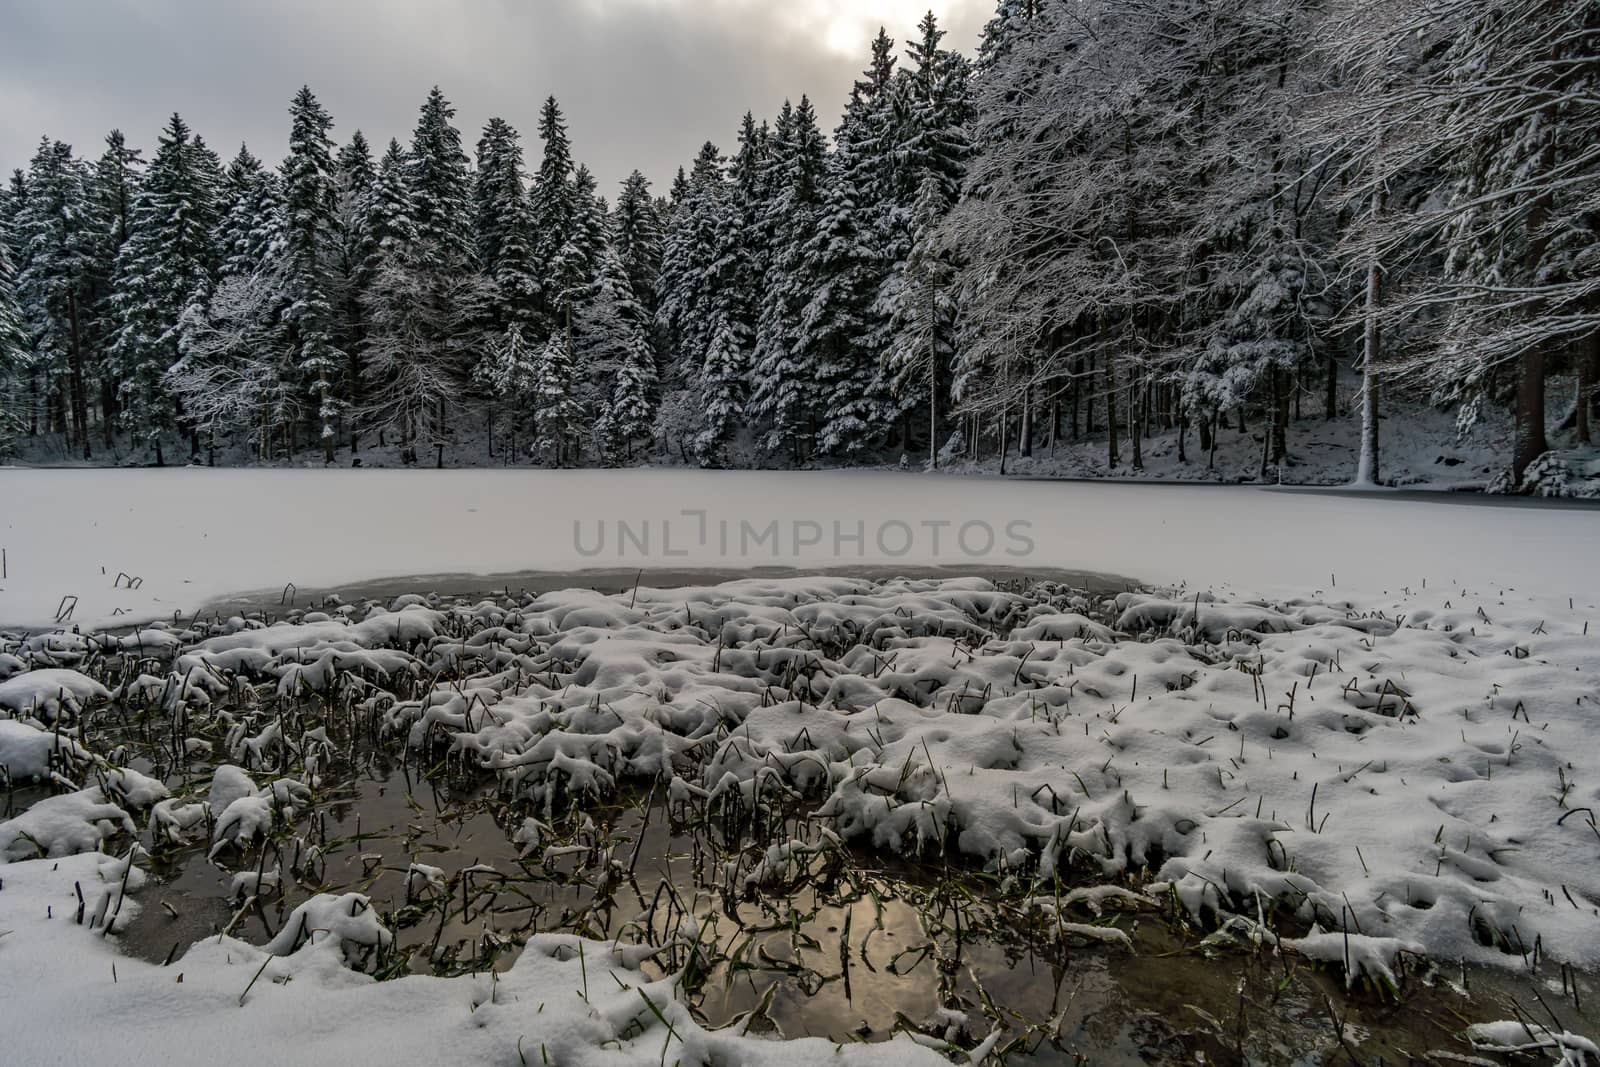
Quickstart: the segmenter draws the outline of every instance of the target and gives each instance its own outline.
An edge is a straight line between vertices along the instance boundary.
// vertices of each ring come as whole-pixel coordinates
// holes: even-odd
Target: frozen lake
[[[1600,590],[1600,508],[1504,506],[1443,496],[1289,491],[1264,488],[1020,481],[875,472],[220,470],[0,470],[0,546],[5,549],[0,625],[50,625],[67,597],[78,598],[69,621],[96,625],[193,611],[223,598],[298,590],[331,590],[416,576],[418,585],[472,576],[544,575],[588,571],[669,585],[690,571],[722,577],[763,568],[890,571],[934,567],[957,573],[1065,572],[1256,593],[1368,592],[1439,582],[1501,584],[1527,593],[1592,599]]]

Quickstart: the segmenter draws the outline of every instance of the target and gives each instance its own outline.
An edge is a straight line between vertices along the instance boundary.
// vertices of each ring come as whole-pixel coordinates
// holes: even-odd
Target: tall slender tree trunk
[[[1361,444],[1357,471],[1354,484],[1361,486],[1377,485],[1380,477],[1380,440],[1378,366],[1381,356],[1381,335],[1379,319],[1382,303],[1383,271],[1375,252],[1368,266],[1362,364],[1362,415]],[[1381,215],[1387,196],[1381,191],[1374,196],[1373,215]]]
[[[930,436],[929,453],[929,471],[938,470],[938,374],[936,314],[937,314],[937,292],[934,286],[929,284],[929,384],[930,392],[929,415]]]
[[[1549,449],[1546,426],[1545,381],[1547,355],[1543,345],[1533,345],[1525,351],[1519,363],[1516,404],[1517,421],[1512,469],[1513,479],[1519,485],[1528,466]],[[1528,277],[1536,277],[1551,239],[1546,227],[1552,208],[1553,194],[1548,189],[1536,197],[1525,224],[1529,241],[1523,264]],[[1543,133],[1546,143],[1541,155],[1542,166],[1547,171],[1554,163],[1553,134],[1548,129]]]
[[[1335,352],[1330,348],[1329,354],[1327,358],[1327,367],[1324,405],[1324,418],[1331,421],[1337,416],[1338,398],[1338,364]]]
[[[104,372],[100,383],[103,439],[104,446],[107,451],[113,450],[115,443],[116,393],[109,374]]]
[[[1514,482],[1520,483],[1526,469],[1540,456],[1549,450],[1546,432],[1545,387],[1545,374],[1546,358],[1542,347],[1534,346],[1527,351],[1519,362],[1516,399],[1516,426],[1512,472]]]
[[[1075,361],[1071,391],[1070,437],[1075,443],[1080,437],[1080,405],[1084,367],[1082,359]]]
[[[1576,430],[1578,443],[1592,444],[1591,423],[1591,405],[1594,392],[1596,374],[1600,369],[1600,330],[1589,338],[1588,351],[1577,358]]]
[[[1027,458],[1032,456],[1034,405],[1031,384],[1025,387],[1023,395],[1023,406],[1019,422],[1018,457]]]
[[[1119,449],[1116,394],[1117,386],[1114,355],[1108,351],[1105,357],[1105,402],[1108,432],[1108,469],[1114,471],[1119,467]]]
[[[1005,476],[1008,457],[1009,444],[1008,423],[1008,413],[1006,409],[1002,408],[999,421],[1000,457],[999,472],[1001,476]]]
[[[80,447],[83,460],[87,461],[92,458],[90,437],[88,432],[87,401],[82,340],[76,294],[68,291],[68,308],[71,352],[70,356],[71,416],[73,433]]]
[[[1138,473],[1144,470],[1142,447],[1142,439],[1148,416],[1149,395],[1145,389],[1136,384],[1130,388],[1130,417],[1132,452],[1132,469]]]
[[[1272,433],[1272,458],[1280,467],[1280,482],[1281,480],[1281,467],[1288,458],[1287,431],[1290,409],[1290,395],[1293,382],[1289,372],[1274,367],[1272,373],[1272,392],[1275,409]],[[1298,389],[1292,391],[1298,396]]]

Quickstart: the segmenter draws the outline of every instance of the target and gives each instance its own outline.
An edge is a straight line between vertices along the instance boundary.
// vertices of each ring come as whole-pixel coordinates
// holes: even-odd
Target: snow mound
[[[1406,953],[1513,967],[1530,952],[1587,967],[1600,966],[1600,765],[1595,764],[1600,636],[1587,625],[1593,606],[1494,588],[1410,588],[1384,598],[1256,600],[1203,590],[1097,598],[1052,584],[1011,592],[979,580],[798,578],[608,596],[579,589],[470,605],[411,599],[266,624],[240,619],[200,624],[139,661],[165,694],[162,712],[180,716],[244,681],[283,693],[332,692],[370,709],[395,741],[480,767],[535,810],[516,840],[532,855],[557,809],[609,795],[627,781],[661,782],[672,805],[712,814],[799,803],[836,839],[914,855],[964,854],[993,870],[1069,890],[1049,903],[1064,935],[1116,942],[1095,913],[1168,900],[1218,929],[1238,919],[1287,930],[1281,946],[1385,985]],[[167,840],[194,832],[206,814],[124,771],[0,823],[0,850],[12,860],[96,848],[144,807]],[[284,779],[259,787],[243,765],[218,768],[208,797],[216,850],[254,837],[309,797],[309,782]],[[279,746],[320,744],[276,733],[271,715],[232,717],[227,751],[247,766],[268,765]],[[811,846],[779,843],[744,877],[757,886],[805,877]],[[3,685],[35,695],[60,690],[61,667],[17,673]],[[27,639],[63,656],[100,638]],[[104,688],[82,673],[84,700]],[[419,868],[415,891],[437,891]]]

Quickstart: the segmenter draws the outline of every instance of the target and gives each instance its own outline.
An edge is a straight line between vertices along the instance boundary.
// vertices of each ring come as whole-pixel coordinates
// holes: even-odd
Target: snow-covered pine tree
[[[25,374],[28,348],[16,284],[16,276],[11,259],[10,219],[0,214],[0,457],[8,457],[25,426],[23,415],[22,379]]]
[[[135,202],[133,231],[119,258],[113,300],[118,328],[110,354],[120,379],[120,419],[135,441],[151,446],[157,465],[164,462],[160,436],[175,427],[177,414],[167,374],[179,359],[179,328],[185,309],[208,295],[218,210],[206,155],[181,117],[175,113],[165,126]]]
[[[352,133],[350,141],[341,147],[335,159],[336,174],[340,196],[354,202],[359,202],[369,195],[377,177],[376,166],[369,142],[362,131],[358,129]]]
[[[670,187],[668,199],[671,210],[674,213],[687,197],[690,189],[690,182],[684,167],[679,166]]]
[[[665,353],[671,374],[677,381],[687,381],[695,375],[684,370],[697,365],[696,353],[702,352],[709,335],[709,317],[704,310],[719,251],[717,243],[722,225],[717,213],[726,202],[721,152],[709,142],[702,146],[694,165],[689,186],[669,223],[663,246],[661,271],[657,283],[657,323],[666,347]]]
[[[707,142],[697,156],[686,197],[671,221],[664,248],[657,321],[670,353],[668,372],[674,382],[696,390],[707,420],[693,442],[697,459],[708,466],[724,463],[726,447],[735,435],[747,393],[750,336],[740,314],[747,295],[738,291],[739,261],[737,249],[742,233],[722,155],[715,145]]]
[[[567,128],[558,101],[551,95],[542,107],[539,127],[544,151],[531,193],[535,238],[534,259],[541,287],[542,329],[548,334],[567,329],[566,315],[588,277],[578,230],[580,215],[579,196],[575,182],[575,168]]]
[[[490,329],[503,333],[512,322],[521,323],[525,330],[534,330],[540,293],[534,258],[534,223],[525,180],[522,149],[517,131],[502,119],[491,118],[478,145],[478,176],[474,186],[478,260],[486,275],[493,280],[496,292],[490,306]]]
[[[242,144],[240,150],[226,171],[223,211],[217,230],[216,241],[220,256],[220,277],[248,275],[261,269],[268,251],[281,234],[281,189],[277,174],[264,170],[260,161]]]
[[[554,465],[559,467],[581,455],[581,437],[586,414],[577,396],[580,379],[575,342],[575,330],[559,329],[553,333],[537,354],[529,396],[537,411],[535,449]]]
[[[656,301],[655,287],[661,268],[663,231],[661,219],[655,202],[650,195],[650,183],[640,171],[635,170],[624,180],[613,217],[612,243],[625,271],[635,296],[653,317]]]
[[[825,191],[814,231],[804,248],[804,270],[812,289],[802,315],[796,349],[816,382],[819,425],[816,448],[825,455],[847,458],[862,454],[883,435],[887,399],[880,385],[878,356],[869,348],[873,332],[872,303],[883,279],[881,254],[871,216],[863,208],[860,182],[877,178],[873,155],[877,145],[871,134],[872,110],[858,83],[848,110],[835,135],[835,150],[829,158]]]
[[[937,230],[949,211],[946,186],[938,173],[930,169],[924,172],[920,193],[913,213],[912,246],[905,265],[889,277],[878,299],[891,324],[890,343],[884,358],[897,413],[908,413],[925,402],[930,439],[929,468],[937,468],[941,418],[950,389],[950,373],[955,360],[955,337],[958,311],[953,284],[955,265],[953,254],[936,239]]]
[[[760,284],[770,266],[771,245],[764,217],[768,175],[767,156],[770,145],[770,128],[765,124],[757,125],[751,112],[745,112],[739,136],[739,148],[729,166],[730,197],[738,236],[731,249],[733,257],[731,284],[735,289],[734,307],[742,335],[753,338],[759,314]]]
[[[538,449],[558,464],[564,463],[577,441],[582,409],[577,395],[583,383],[577,372],[576,315],[589,287],[592,267],[590,242],[594,232],[593,188],[580,188],[565,119],[553,95],[544,103],[539,124],[544,153],[530,193],[535,232],[534,259],[541,289],[540,327],[545,343],[540,347],[534,396]]]
[[[939,390],[948,389],[948,370],[953,359],[957,306],[949,271],[955,264],[947,249],[936,247],[937,226],[959,197],[971,150],[970,125],[974,117],[969,65],[964,57],[940,46],[944,35],[930,11],[919,26],[920,36],[907,52],[913,65],[895,83],[899,129],[894,155],[892,210],[880,216],[887,230],[880,241],[890,264],[875,307],[881,337],[875,345],[882,353],[892,399],[886,418],[901,418],[930,394],[934,409],[940,408]],[[929,417],[931,432],[937,437],[937,412]],[[899,336],[909,328],[913,336]]]
[[[285,302],[278,250],[285,229],[280,174],[264,168],[244,144],[226,170],[215,238],[219,265],[218,280],[203,300],[193,300],[179,319],[178,357],[165,378],[191,425],[205,428],[213,439],[218,432],[249,432],[263,461],[273,453],[270,425],[287,426],[298,420],[305,407],[280,319]]]
[[[395,138],[391,140],[379,165],[372,193],[365,206],[363,226],[367,239],[373,247],[374,269],[383,258],[393,259],[412,250],[418,241],[418,231],[415,220],[415,205],[411,190],[412,163],[406,150]]]
[[[731,308],[718,308],[714,313],[708,343],[701,361],[699,396],[703,405],[703,421],[693,443],[697,459],[704,466],[718,466],[725,462],[727,447],[736,429],[744,407],[744,379],[748,372],[748,339],[743,335]]]
[[[878,368],[890,341],[889,315],[878,308],[875,298],[894,271],[902,270],[910,249],[910,222],[921,175],[911,151],[911,140],[918,131],[911,114],[915,92],[907,71],[897,71],[893,54],[894,42],[881,27],[871,46],[871,62],[863,78],[857,81],[841,129],[849,127],[850,184],[855,189],[855,224],[870,236],[860,242],[874,254],[861,262],[863,277],[871,286],[872,297],[863,311],[863,353]],[[923,24],[931,35],[935,56],[941,35],[930,14]]]
[[[537,378],[539,353],[531,346],[524,320],[513,319],[503,332],[491,335],[486,345],[485,354],[474,369],[473,383],[479,393],[488,399],[491,417],[497,408],[504,411],[505,417],[502,424],[506,429],[505,455],[508,463],[515,457],[519,414],[531,396]],[[490,417],[491,455],[493,448],[494,425]]]
[[[133,203],[144,164],[141,151],[128,146],[122,131],[113,129],[105,138],[106,147],[89,178],[90,201],[94,216],[92,227],[95,232],[92,289],[94,304],[89,346],[93,354],[93,377],[97,380],[101,423],[105,448],[113,448],[117,385],[113,371],[104,358],[114,331],[114,318],[111,300],[117,257],[131,232]]]
[[[452,124],[456,109],[445,99],[439,87],[433,87],[422,106],[409,155],[412,218],[423,259],[440,273],[462,270],[472,263],[471,230],[471,197],[468,159],[463,150],[461,132]]]
[[[88,390],[90,325],[96,300],[94,282],[98,233],[94,232],[88,168],[73,156],[69,145],[45,139],[30,164],[27,180],[27,196],[17,221],[24,248],[17,284],[32,340],[45,400],[51,407],[52,421],[66,431],[71,444],[80,450],[85,461],[93,456],[88,427]]]
[[[443,467],[451,409],[463,399],[482,349],[482,322],[493,287],[474,267],[471,184],[460,133],[451,122],[456,112],[436,86],[421,108],[409,155],[390,149],[380,170],[373,198],[372,231],[380,247],[380,267],[367,293],[371,329],[366,350],[365,420],[381,434],[393,430],[410,449],[423,441],[435,451],[435,465]],[[409,177],[402,197],[385,177],[392,160],[404,160]]]
[[[419,121],[415,147],[444,155],[423,164],[392,141],[382,161],[367,212],[367,230],[377,249],[375,273],[362,298],[370,326],[364,352],[361,424],[384,442],[388,433],[396,434],[408,460],[415,462],[419,443],[434,449],[436,465],[443,466],[450,408],[462,401],[481,352],[482,326],[493,288],[471,265],[469,205],[466,185],[452,180],[433,183],[462,191],[459,200],[434,197],[434,225],[437,230],[440,204],[456,203],[458,241],[429,238],[418,220],[421,214],[417,201],[419,176],[447,174],[464,165],[458,131],[438,129],[441,120],[448,127],[448,105],[430,98]],[[454,257],[456,269],[446,269],[445,261]]]
[[[283,166],[284,229],[274,254],[286,304],[279,316],[296,368],[316,402],[317,431],[325,463],[333,463],[341,405],[335,393],[335,382],[343,367],[344,355],[333,345],[334,311],[329,295],[338,250],[336,220],[337,196],[331,138],[332,119],[308,87],[301,87],[290,108],[292,119],[289,154]]]
[[[768,155],[767,196],[762,221],[770,249],[767,273],[762,286],[752,358],[754,367],[750,414],[765,427],[761,443],[770,453],[787,450],[796,461],[803,459],[810,443],[816,396],[816,381],[800,347],[801,318],[814,286],[807,270],[806,246],[815,229],[822,202],[827,164],[826,145],[809,98],[802,98],[797,108],[786,102],[773,128]]]
[[[1051,0],[998,0],[995,14],[985,26],[978,51],[977,68],[985,73],[1007,58],[1019,35],[1028,29],[1028,23],[1046,14]]]
[[[598,184],[591,171],[584,165],[579,165],[575,171],[573,186],[575,209],[573,239],[581,266],[581,276],[586,287],[597,278],[603,248],[608,243],[610,227],[609,208],[604,199],[598,196]]]
[[[377,168],[366,136],[358,129],[339,151],[335,161],[335,227],[337,236],[329,296],[335,310],[334,345],[345,354],[345,363],[337,388],[347,414],[359,411],[362,405],[361,389],[364,378],[362,351],[369,326],[361,298],[376,269],[377,247],[366,224],[368,207],[377,182]],[[360,451],[360,421],[352,416],[345,419],[352,453]]]
[[[652,437],[657,405],[658,383],[654,352],[650,342],[650,315],[634,295],[626,266],[614,244],[604,249],[593,293],[585,303],[580,325],[585,368],[591,380],[600,384],[602,412],[597,431],[603,456],[612,464],[632,461],[636,444]]]

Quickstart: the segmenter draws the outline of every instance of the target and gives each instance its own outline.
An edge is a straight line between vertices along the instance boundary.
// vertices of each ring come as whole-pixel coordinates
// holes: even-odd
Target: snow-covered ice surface
[[[814,570],[853,565],[1045,568],[1107,573],[1152,583],[1231,588],[1249,594],[1374,593],[1453,582],[1490,583],[1550,595],[1600,595],[1600,570],[1588,565],[1600,544],[1600,508],[1543,508],[1226,487],[1024,482],[866,472],[517,471],[55,470],[0,470],[0,546],[6,549],[6,576],[0,580],[0,625],[50,625],[67,597],[77,597],[70,621],[97,626],[192,612],[224,595],[257,590],[326,589],[369,580],[415,575],[492,574],[539,571],[792,567]]]

